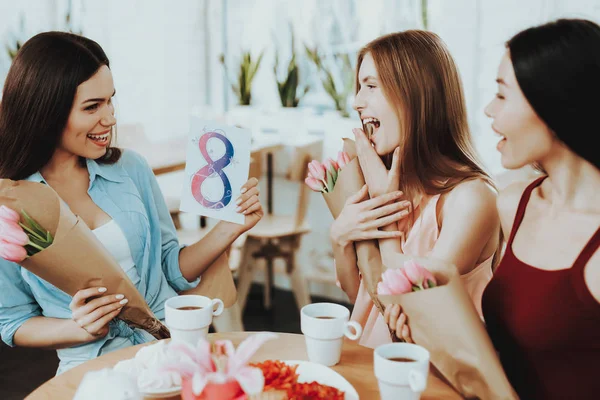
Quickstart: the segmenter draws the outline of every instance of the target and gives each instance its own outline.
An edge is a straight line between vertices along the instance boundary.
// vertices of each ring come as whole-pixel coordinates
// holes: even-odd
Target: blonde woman
[[[367,185],[349,200],[330,229],[339,283],[354,304],[352,318],[365,327],[361,345],[372,347],[391,341],[388,324],[399,338],[411,338],[406,318],[398,305],[387,307],[384,317],[378,313],[361,281],[352,242],[368,239],[378,239],[383,263],[392,266],[398,253],[445,260],[457,266],[476,307],[480,312],[482,292],[492,276],[492,266],[501,244],[499,219],[496,209],[496,191],[492,181],[477,158],[468,126],[462,87],[457,69],[446,47],[439,37],[431,32],[412,30],[381,37],[366,45],[359,53],[357,66],[355,108],[364,124],[375,128],[369,138],[362,129],[355,129],[357,151]]]

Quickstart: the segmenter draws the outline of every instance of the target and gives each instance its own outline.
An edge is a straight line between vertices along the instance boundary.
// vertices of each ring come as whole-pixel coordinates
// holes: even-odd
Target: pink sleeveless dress
[[[366,347],[373,348],[383,344],[392,342],[388,328],[382,316],[374,305],[368,293],[361,280],[357,298],[352,312],[351,319],[361,324],[363,331],[359,344]],[[440,195],[435,195],[425,205],[419,217],[411,229],[403,246],[403,253],[410,256],[421,257],[427,257],[432,250],[439,235],[436,209]],[[481,316],[481,302],[483,291],[492,277],[492,255],[467,274],[461,276],[462,280],[478,311]]]

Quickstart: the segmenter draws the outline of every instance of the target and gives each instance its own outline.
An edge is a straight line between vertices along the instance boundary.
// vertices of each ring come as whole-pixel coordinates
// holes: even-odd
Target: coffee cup
[[[211,299],[205,296],[193,295],[183,295],[168,299],[165,303],[165,324],[169,328],[172,341],[182,341],[195,346],[200,338],[206,338],[214,316],[218,316],[223,312],[224,306],[223,302],[219,299]]]
[[[394,400],[399,399],[414,400],[418,400],[421,394],[426,388],[429,369],[430,354],[426,349],[415,344],[405,343],[389,343],[377,347],[374,352],[374,370],[378,383],[380,392],[381,400]]]
[[[340,362],[343,339],[345,336],[351,340],[357,340],[362,335],[362,328],[360,324],[354,321],[349,321],[350,313],[348,309],[341,305],[333,303],[314,303],[303,307],[301,310],[301,330],[305,337],[307,352],[310,361],[329,366],[335,365]]]

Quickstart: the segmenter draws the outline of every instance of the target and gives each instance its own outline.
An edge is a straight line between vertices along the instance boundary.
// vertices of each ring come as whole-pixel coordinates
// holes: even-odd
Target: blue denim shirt
[[[200,279],[189,283],[182,275],[179,265],[179,253],[181,249],[171,217],[153,172],[143,157],[132,151],[126,149],[117,163],[110,165],[99,164],[92,160],[87,160],[90,183],[88,193],[92,200],[118,224],[126,237],[140,279],[136,287],[144,297],[151,309],[159,319],[164,320],[164,302],[178,292],[196,287]],[[21,325],[30,318],[37,316],[57,318],[72,318],[69,306],[72,297],[18,265],[0,258],[0,333],[4,342],[13,347],[13,336]],[[154,339],[147,332],[131,328],[121,320],[111,320],[109,335],[94,342],[58,351],[62,370],[68,363],[75,364],[97,357],[108,350],[145,342]],[[27,177],[28,181],[45,182],[39,172]]]

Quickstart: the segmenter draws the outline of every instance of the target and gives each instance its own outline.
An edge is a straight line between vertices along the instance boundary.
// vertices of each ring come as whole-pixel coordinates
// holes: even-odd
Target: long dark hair
[[[600,169],[600,154],[596,146],[592,145],[598,131],[598,97],[600,93],[600,26],[591,21],[579,19],[560,19],[553,22],[527,29],[519,33],[509,40],[507,44],[517,81],[524,95],[537,114],[563,143],[580,156]]]
[[[49,162],[59,144],[71,111],[78,86],[92,77],[104,65],[109,66],[109,60],[99,44],[85,37],[63,32],[45,32],[32,37],[21,48],[15,58],[7,75],[0,104],[0,178],[23,179],[38,171]],[[120,158],[121,152],[118,148],[109,147],[105,156],[96,161],[103,163],[114,163]]]

